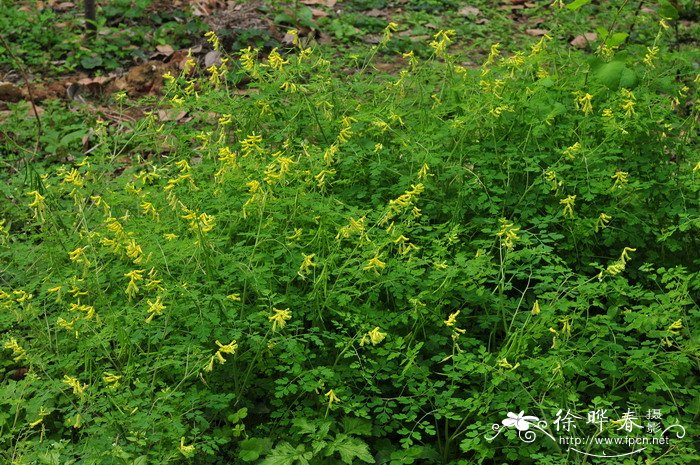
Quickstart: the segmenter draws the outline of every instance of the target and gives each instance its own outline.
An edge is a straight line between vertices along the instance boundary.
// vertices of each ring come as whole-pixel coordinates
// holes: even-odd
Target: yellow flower
[[[367,333],[367,335],[372,345],[376,345],[382,342],[386,337],[386,333],[381,332],[379,327],[375,327],[375,328]]]
[[[297,240],[301,237],[303,230],[302,228],[295,228],[294,230],[294,234],[290,235],[285,238],[289,241],[293,241]]]
[[[566,148],[563,152],[563,155],[572,160],[575,159],[575,155],[580,152],[581,148],[581,146],[580,142],[577,142],[571,146]]]
[[[158,219],[159,215],[153,204],[150,202],[143,202],[141,205],[142,211],[143,209],[144,214],[150,214],[154,219]]]
[[[503,244],[506,249],[512,250],[516,242],[519,238],[517,232],[521,229],[514,227],[514,223],[510,223],[504,218],[500,218],[501,227],[500,231],[495,234],[500,237]]]
[[[35,427],[36,426],[41,423],[42,423],[44,417],[50,414],[50,411],[45,409],[42,405],[42,407],[40,407],[40,411],[38,412],[39,418],[33,422],[29,424],[31,428]]]
[[[154,302],[147,300],[149,316],[146,320],[147,324],[151,322],[155,316],[163,314],[163,310],[167,308],[165,307],[161,301],[161,297],[159,295]]]
[[[531,311],[531,314],[534,315],[538,315],[542,312],[541,311],[538,299],[536,300]]]
[[[228,344],[223,344],[216,340],[215,342],[219,349],[218,351],[222,353],[232,354],[236,351],[238,347],[238,343],[234,340]]]
[[[451,327],[455,326],[457,316],[460,314],[460,310],[459,310],[455,312],[451,314],[450,314],[447,320],[444,320],[444,324],[449,327]]]
[[[114,389],[118,387],[120,383],[119,382],[122,378],[122,376],[115,375],[111,373],[107,372],[106,371],[103,375],[103,379],[105,383],[109,384],[112,389]]]
[[[220,50],[220,41],[218,37],[215,32],[211,31],[210,31],[205,34],[205,38],[207,38],[207,40],[212,46],[214,50]]]
[[[593,97],[591,94],[586,93],[578,96],[575,102],[578,109],[579,109],[586,115],[590,114],[593,111],[591,102]]]
[[[13,358],[15,362],[16,362],[24,358],[26,354],[25,350],[19,345],[15,338],[12,338],[6,342],[3,347],[6,349],[9,349],[13,351]]]
[[[77,248],[69,253],[69,259],[73,262],[74,262],[78,263],[83,262],[87,264],[89,263],[85,258],[85,247],[81,248]]]
[[[178,238],[178,235],[173,233],[165,233],[163,236],[166,240],[171,241]]]
[[[597,223],[596,221],[595,231],[598,233],[599,229],[603,229],[607,227],[607,225],[611,220],[613,218],[605,213],[601,213],[598,218]]]
[[[194,456],[195,452],[195,446],[193,445],[185,445],[185,437],[181,437],[179,448],[178,448],[181,454],[187,458],[190,458]]]
[[[428,167],[427,163],[424,163],[420,169],[417,176],[419,180],[422,180],[426,178],[428,174],[429,170],[429,165]]]
[[[240,294],[239,293],[235,293],[233,294],[229,294],[226,298],[232,301],[236,301],[240,302],[241,300]]]
[[[616,171],[616,173],[610,177],[615,180],[614,185],[613,183],[612,189],[619,188],[617,189],[622,189],[628,182],[628,177],[629,173],[622,171]]]
[[[143,280],[143,274],[145,270],[134,270],[123,275],[130,278],[127,288],[125,292],[128,295],[130,299],[134,297],[139,290],[137,283]]]
[[[647,48],[647,52],[644,58],[643,63],[647,66],[651,68],[655,68],[654,60],[656,60],[659,49],[656,45],[651,48]]]
[[[81,384],[77,378],[71,376],[65,375],[63,381],[64,384],[66,384],[73,389],[73,394],[77,395],[81,397],[85,394],[84,393],[88,386],[87,384]]]
[[[681,318],[670,325],[667,329],[671,334],[676,335],[680,335],[679,330],[683,329],[683,324]]]
[[[497,361],[497,365],[500,367],[505,368],[511,370],[511,371],[517,369],[520,365],[518,361],[515,365],[513,365],[508,362],[506,358],[502,358]]]
[[[560,205],[564,205],[563,216],[569,216],[569,218],[573,218],[574,213],[573,208],[575,204],[576,195],[569,195],[564,199],[560,200]]]
[[[278,71],[282,71],[284,65],[288,64],[289,62],[283,59],[281,55],[277,52],[277,48],[273,48],[273,50],[269,53],[268,58],[268,65],[273,69]]]
[[[621,255],[620,260],[621,262],[626,263],[630,258],[628,253],[631,252],[636,252],[636,248],[625,247]]]
[[[329,408],[332,404],[336,403],[341,402],[340,398],[338,397],[333,389],[330,389],[324,396],[328,398],[328,404]]]
[[[433,36],[434,40],[430,42],[429,46],[435,50],[435,55],[439,57],[443,57],[448,47],[452,42],[452,37],[456,34],[455,31],[450,29],[451,30],[440,30]]]
[[[287,325],[285,323],[291,319],[292,314],[289,308],[281,310],[275,308],[274,310],[273,308],[274,314],[268,317],[269,321],[272,322],[272,332],[276,331],[278,328],[282,328]]]
[[[259,146],[262,142],[262,135],[256,135],[254,132],[244,138],[241,142],[243,156],[246,157],[254,153],[263,153],[263,149]]]
[[[299,276],[303,277],[307,275],[311,268],[318,266],[313,261],[315,254],[311,254],[307,255],[302,253],[303,260],[301,264],[298,272]]]
[[[126,247],[126,252],[128,257],[132,259],[134,264],[139,264],[143,261],[142,250],[140,246],[136,242],[133,238],[128,243]]]
[[[561,332],[563,334],[570,335],[572,327],[571,326],[571,319],[568,317],[558,320],[562,323],[562,327]]]
[[[34,200],[27,206],[33,209],[33,217],[37,219],[43,223],[46,209],[45,197],[43,197],[37,190],[27,193],[27,195],[34,196]]]
[[[367,264],[363,269],[364,271],[374,270],[376,273],[378,269],[380,270],[385,268],[386,264],[382,261],[380,260],[378,255],[376,255],[371,259],[369,260]]]

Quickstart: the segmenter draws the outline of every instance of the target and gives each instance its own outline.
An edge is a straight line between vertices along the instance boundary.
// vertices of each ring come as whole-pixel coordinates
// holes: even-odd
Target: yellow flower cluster
[[[514,227],[514,223],[509,222],[504,218],[500,218],[501,228],[496,234],[497,237],[501,238],[501,242],[506,249],[511,250],[514,248],[515,243],[519,238],[517,233],[520,229],[519,227]]]
[[[576,195],[570,195],[560,201],[560,204],[564,206],[563,215],[565,217],[573,218],[574,214],[574,210],[573,210],[575,203]]]
[[[33,213],[33,218],[38,219],[42,224],[45,220],[45,216],[46,208],[45,197],[35,190],[26,194],[33,197],[33,201],[27,205],[32,209]]]
[[[215,353],[210,359],[208,364],[204,369],[205,371],[210,372],[213,370],[215,361],[223,365],[226,361],[222,354],[234,354],[238,348],[238,344],[236,340],[234,340],[228,344],[223,344],[217,340],[215,342],[218,347],[218,349]]]
[[[15,338],[11,338],[2,346],[6,349],[12,350],[13,354],[13,359],[16,363],[21,360],[26,356],[26,352],[18,343]]]
[[[364,334],[360,341],[360,346],[363,346],[369,343],[373,345],[377,345],[381,343],[385,339],[388,334],[381,332],[379,327],[375,327],[374,329]]]
[[[311,268],[315,268],[317,266],[313,259],[316,254],[302,254],[303,259],[298,272],[298,275],[302,277],[302,278],[306,276],[310,273]]]
[[[70,376],[65,374],[63,381],[63,383],[67,385],[73,389],[73,394],[78,396],[82,398],[88,386],[87,384],[81,384],[79,380],[75,377]]]
[[[605,270],[600,272],[597,276],[598,280],[602,280],[604,276],[615,276],[625,270],[626,264],[630,258],[629,252],[635,252],[636,248],[625,247],[622,252],[620,258],[616,261],[608,266]]]
[[[601,213],[596,221],[595,232],[597,232],[600,230],[605,229],[612,218],[611,216],[606,214],[607,213]]]
[[[287,321],[291,320],[292,314],[289,308],[285,309],[279,309],[273,308],[273,315],[267,317],[272,324],[272,331],[274,332],[286,326]]]
[[[592,103],[591,103],[593,96],[588,93],[584,93],[577,91],[575,94],[575,100],[576,108],[584,113],[584,115],[588,115],[593,112]]]

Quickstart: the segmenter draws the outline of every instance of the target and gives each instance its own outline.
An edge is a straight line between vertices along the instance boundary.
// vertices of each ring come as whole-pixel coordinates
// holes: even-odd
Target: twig
[[[31,83],[24,67],[14,54],[8,44],[5,40],[4,36],[0,33],[0,41],[16,65],[26,85],[30,103],[37,122],[37,130],[36,143],[34,151],[34,155],[30,161],[32,161],[38,152],[39,152],[41,136],[43,135],[43,127],[41,121],[35,102],[32,84]]]

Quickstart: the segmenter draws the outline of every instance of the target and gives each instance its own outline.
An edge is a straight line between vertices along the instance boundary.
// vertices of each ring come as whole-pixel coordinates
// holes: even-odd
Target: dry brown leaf
[[[549,32],[548,30],[540,29],[527,29],[525,32],[529,35],[535,37],[539,37],[543,36]]]
[[[575,47],[580,49],[584,49],[588,46],[589,42],[595,41],[597,38],[597,34],[592,32],[577,36],[572,40],[570,42],[570,44]]]
[[[187,111],[179,111],[176,109],[164,109],[158,111],[158,115],[159,121],[164,122],[175,121],[179,121],[187,116]]]
[[[306,5],[318,5],[325,6],[330,8],[334,7],[337,2],[337,0],[301,0],[301,4],[302,3]]]
[[[465,6],[458,10],[458,14],[462,16],[477,16],[481,13],[480,9],[472,6]]]
[[[17,102],[23,98],[22,91],[19,87],[12,83],[6,82],[0,82],[0,100],[11,102]]]

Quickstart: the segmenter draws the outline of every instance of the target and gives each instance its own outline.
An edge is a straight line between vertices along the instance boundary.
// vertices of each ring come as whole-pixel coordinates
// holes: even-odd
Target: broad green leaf
[[[567,8],[573,11],[574,11],[590,3],[592,1],[590,0],[576,0],[571,3],[567,5]]]
[[[369,451],[368,445],[360,439],[350,437],[344,434],[338,434],[334,442],[328,446],[330,453],[338,452],[343,462],[349,464],[353,464],[353,459],[357,458],[367,463],[376,463]]]

